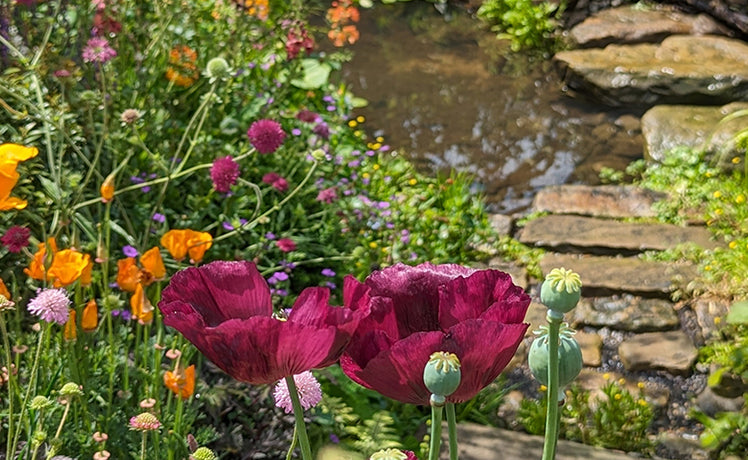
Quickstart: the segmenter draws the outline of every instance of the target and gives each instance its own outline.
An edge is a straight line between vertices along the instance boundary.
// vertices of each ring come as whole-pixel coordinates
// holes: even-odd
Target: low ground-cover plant
[[[214,442],[228,449],[267,420],[262,411],[230,413],[244,428],[228,434],[210,426],[229,407],[233,386],[222,384],[217,373],[207,372],[201,356],[178,334],[164,326],[157,308],[163,286],[182,268],[218,260],[253,260],[270,286],[275,306],[290,307],[303,287],[328,287],[337,298],[345,273],[368,274],[372,269],[401,261],[472,262],[482,257],[476,248],[492,236],[480,199],[468,193],[467,177],[425,178],[380,139],[367,136],[364,119],[352,113],[357,99],[329,77],[338,60],[314,53],[314,30],[306,23],[301,2],[178,2],[26,1],[0,5],[0,218],[3,295],[8,301],[0,312],[3,341],[3,436],[7,457],[33,458],[57,453],[96,458],[184,458],[189,454],[188,433],[202,446]],[[268,411],[266,394],[253,393],[252,400]],[[364,427],[360,433],[338,433],[365,439]],[[271,429],[282,434],[286,425]]]

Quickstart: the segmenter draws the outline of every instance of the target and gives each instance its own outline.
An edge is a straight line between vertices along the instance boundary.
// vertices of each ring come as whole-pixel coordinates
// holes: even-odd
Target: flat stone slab
[[[459,423],[457,427],[458,451],[459,458],[463,460],[483,460],[499,458],[508,460],[531,459],[538,459],[542,458],[543,442],[543,437],[530,435],[522,432],[506,430],[469,423]],[[630,456],[623,452],[614,451],[563,440],[558,440],[556,460],[631,460]],[[442,431],[443,440],[441,444],[440,459],[449,459],[447,426]]]
[[[622,363],[627,371],[664,370],[677,375],[688,375],[698,356],[698,351],[690,339],[683,331],[655,332],[638,334],[624,341],[619,345],[618,352]]]
[[[667,36],[679,34],[691,35],[726,34],[726,29],[718,24],[715,20],[704,14],[692,15],[679,12],[667,7],[656,9],[646,9],[629,6],[605,9],[589,17],[571,29],[570,37],[577,46],[585,48],[596,47],[603,47],[610,44],[658,43]]]
[[[705,248],[712,248],[716,245],[711,239],[711,233],[704,227],[683,227],[670,224],[652,223],[635,223],[568,215],[548,215],[529,221],[521,231],[518,240],[525,244],[547,248],[562,252],[580,252],[583,248],[584,252],[602,253],[625,252],[629,254],[650,250],[663,250],[675,247],[679,244],[691,242]]]
[[[654,203],[665,198],[666,194],[634,186],[627,186],[605,185],[599,186],[577,185],[547,186],[540,190],[533,201],[533,207],[536,211],[560,214],[572,214],[614,218],[633,217],[654,217],[657,213],[651,208]]]
[[[675,290],[680,285],[684,285],[697,276],[696,266],[685,264],[674,264],[661,262],[641,260],[637,258],[625,257],[586,256],[567,254],[548,253],[540,260],[540,268],[544,275],[554,268],[562,267],[573,270],[580,275],[583,285],[582,292],[585,297],[626,293],[648,297],[668,298],[671,291]]]
[[[554,61],[568,87],[599,102],[613,106],[627,106],[649,107],[659,104],[707,104],[711,105],[748,100],[748,44],[738,40],[715,36],[700,36],[674,35],[666,38],[660,44],[610,45],[602,49],[584,49],[558,52],[554,57]]]
[[[571,320],[572,324],[599,327],[608,327],[612,329],[636,332],[646,332],[676,329],[680,323],[679,319],[674,309],[674,305],[669,300],[661,299],[644,298],[626,294],[621,296],[588,298],[583,298],[571,313]]]
[[[681,146],[699,148],[704,148],[712,152],[720,152],[732,143],[732,139],[737,132],[745,128],[746,117],[742,117],[720,124],[721,120],[726,116],[739,110],[748,109],[748,103],[733,103],[721,106],[657,105],[646,112],[641,118],[641,126],[644,143],[644,155],[647,160],[662,162],[666,153],[676,147]],[[728,160],[732,155],[731,151],[726,151],[724,155],[729,155]]]

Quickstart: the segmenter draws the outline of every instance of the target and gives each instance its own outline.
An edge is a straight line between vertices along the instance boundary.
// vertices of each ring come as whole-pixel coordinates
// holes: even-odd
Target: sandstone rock
[[[583,331],[577,331],[574,337],[580,345],[584,365],[591,367],[598,367],[602,365],[602,356],[601,352],[602,346],[602,340],[598,334],[593,332],[588,333]]]
[[[612,257],[582,256],[548,253],[543,256],[540,263],[541,270],[545,275],[554,268],[563,267],[577,272],[582,279],[584,296],[607,295],[615,293],[627,293],[649,297],[668,297],[669,293],[680,285],[688,282],[698,275],[696,269],[693,265],[685,264],[676,265],[662,262],[648,261],[627,257],[620,258]]]
[[[709,34],[720,35],[725,35],[728,31],[707,15],[690,15],[675,11],[671,8],[649,9],[643,9],[629,6],[603,10],[585,20],[571,29],[570,36],[577,46],[586,48],[595,47],[603,47],[609,44],[658,43],[667,36],[683,34],[689,35],[705,35]]]
[[[641,120],[644,143],[644,155],[647,160],[661,162],[668,151],[680,146],[703,148],[711,152],[722,155],[730,159],[734,154],[733,136],[739,131],[745,128],[748,119],[748,115],[720,124],[721,120],[726,116],[740,110],[748,110],[748,103],[732,103],[722,106],[703,106],[659,105],[652,108],[643,115]]]
[[[625,217],[653,217],[657,214],[651,209],[654,202],[665,198],[665,194],[633,186],[623,186],[605,185],[599,186],[577,185],[548,186],[540,190],[534,199],[533,207],[536,211],[560,214],[574,214],[604,217],[620,218]]]
[[[610,45],[603,49],[585,49],[558,52],[554,57],[554,61],[569,88],[602,103],[614,106],[627,106],[648,107],[658,104],[721,104],[748,99],[748,44],[738,40],[714,36],[697,37],[680,35],[667,37],[660,45],[643,44],[637,45]]]
[[[512,230],[513,224],[513,220],[510,216],[499,214],[489,214],[489,221],[491,225],[497,233],[501,236],[505,236],[510,235]]]
[[[650,223],[634,223],[566,215],[548,215],[529,221],[519,234],[519,241],[525,244],[548,248],[561,252],[579,252],[583,249],[587,253],[605,254],[616,253],[632,254],[648,250],[665,250],[683,243],[694,243],[704,248],[711,248],[715,247],[711,234],[705,227],[685,227],[668,224]]]
[[[622,342],[618,350],[621,361],[627,371],[633,372],[644,370],[664,370],[677,375],[687,375],[690,371],[697,358],[698,352],[687,335],[680,331],[655,332],[639,334]]]
[[[525,322],[530,324],[526,333],[526,337],[535,337],[534,331],[539,330],[540,325],[547,325],[546,315],[548,310],[542,303],[532,301],[528,309],[524,321]]]
[[[713,389],[707,386],[696,398],[696,405],[700,411],[710,416],[713,416],[720,412],[737,412],[741,410],[746,400],[741,396],[731,398],[718,395],[713,390]]]
[[[637,332],[644,332],[675,329],[679,326],[679,319],[673,308],[673,304],[666,299],[647,299],[626,294],[622,296],[588,298],[583,298],[572,312],[572,323],[577,324],[598,327],[609,327],[613,329]]]
[[[696,322],[699,328],[699,334],[702,341],[705,342],[710,339],[716,334],[720,327],[720,320],[727,314],[730,304],[729,300],[713,297],[699,297],[694,299],[689,306],[694,313],[696,318]]]

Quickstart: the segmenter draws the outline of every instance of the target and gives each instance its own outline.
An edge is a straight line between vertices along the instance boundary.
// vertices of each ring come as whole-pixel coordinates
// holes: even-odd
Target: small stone
[[[599,367],[602,363],[602,357],[601,353],[602,345],[602,340],[598,334],[593,332],[589,333],[578,330],[574,337],[580,345],[584,365],[591,367]]]
[[[686,375],[690,373],[692,367],[696,360],[698,353],[691,340],[683,331],[676,331],[643,333],[623,341],[619,346],[618,350],[621,361],[627,371],[664,370],[677,375]]]

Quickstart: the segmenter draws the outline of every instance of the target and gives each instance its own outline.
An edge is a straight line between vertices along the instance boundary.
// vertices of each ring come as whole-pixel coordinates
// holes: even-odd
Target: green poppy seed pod
[[[35,396],[31,401],[28,406],[33,410],[41,410],[49,407],[53,404],[51,400],[44,396]]]
[[[442,351],[433,353],[430,357],[424,369],[423,376],[424,382],[427,388],[432,394],[432,403],[439,405],[444,403],[444,397],[451,395],[459,386],[461,379],[461,365],[458,357],[454,354]]]
[[[325,160],[326,156],[325,152],[321,149],[317,149],[312,152],[311,153],[312,157],[317,161],[321,161]]]
[[[578,274],[570,270],[563,268],[557,268],[550,271],[546,277],[541,287],[540,298],[542,303],[549,309],[563,314],[568,312],[574,308],[580,299],[582,283]]]
[[[568,384],[574,380],[582,369],[583,365],[581,350],[579,345],[573,337],[574,332],[570,329],[563,327],[559,335],[559,346],[558,350],[559,360],[559,386],[562,387]],[[534,340],[530,348],[528,359],[528,364],[531,371],[536,380],[545,385],[548,385],[549,349],[549,335],[541,335]]]
[[[228,77],[230,72],[230,68],[229,65],[225,59],[220,57],[215,57],[208,62],[206,69],[207,76],[212,79],[222,79]]]
[[[216,460],[217,458],[216,454],[211,450],[205,447],[200,447],[191,454],[190,458],[196,460]]]
[[[73,382],[69,382],[64,385],[59,392],[60,396],[68,398],[71,397],[84,395],[79,386],[79,385]]]

